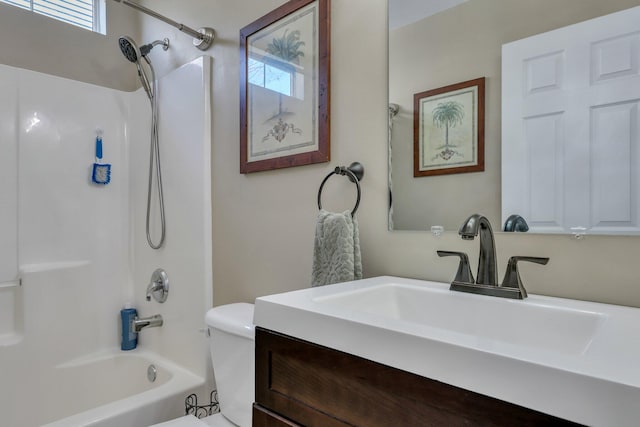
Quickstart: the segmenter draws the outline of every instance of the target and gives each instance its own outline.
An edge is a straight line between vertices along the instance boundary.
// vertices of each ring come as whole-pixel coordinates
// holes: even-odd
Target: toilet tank
[[[250,427],[252,418],[252,405],[254,401],[255,343],[255,332],[253,322],[254,305],[246,303],[236,303],[213,308],[208,311],[205,318],[210,332],[210,349],[221,414],[239,427]]]

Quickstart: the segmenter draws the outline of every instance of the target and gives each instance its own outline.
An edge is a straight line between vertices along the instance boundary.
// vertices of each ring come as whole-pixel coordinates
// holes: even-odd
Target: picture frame
[[[330,161],[330,0],[291,0],[240,30],[240,172],[244,174],[254,172],[326,162]]]
[[[484,171],[484,163],[485,77],[414,94],[414,177],[421,177]]]

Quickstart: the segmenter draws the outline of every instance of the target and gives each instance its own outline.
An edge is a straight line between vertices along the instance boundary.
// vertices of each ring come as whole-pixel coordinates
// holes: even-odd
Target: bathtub
[[[187,395],[200,390],[204,384],[204,379],[151,352],[139,349],[128,352],[115,350],[96,354],[59,365],[47,372],[40,372],[27,381],[36,389],[29,391],[29,399],[22,408],[13,408],[15,420],[10,425],[16,427],[33,427],[37,426],[56,427],[143,427],[170,419],[184,414],[184,401]],[[147,369],[152,363],[157,369],[156,381],[150,382],[147,378]]]

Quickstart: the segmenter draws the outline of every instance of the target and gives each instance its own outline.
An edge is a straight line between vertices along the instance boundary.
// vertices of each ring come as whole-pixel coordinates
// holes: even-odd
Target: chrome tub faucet
[[[145,328],[160,327],[163,325],[163,319],[160,313],[152,316],[141,318],[135,317],[132,323],[132,330],[137,333],[138,332]]]

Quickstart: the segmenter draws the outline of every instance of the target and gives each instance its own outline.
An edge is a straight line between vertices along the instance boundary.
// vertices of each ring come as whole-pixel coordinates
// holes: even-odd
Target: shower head
[[[133,40],[133,39],[127,36],[121,36],[118,41],[120,49],[125,58],[136,65],[139,77],[141,81],[142,85],[150,100],[153,100],[155,91],[151,86],[152,82],[155,88],[155,74],[150,60],[147,56],[152,49],[157,45],[162,45],[165,52],[169,47],[169,39],[157,40],[151,43],[144,45],[139,48]],[[151,79],[148,78],[140,63],[141,57],[145,60],[151,73]]]
[[[122,53],[126,59],[133,63],[139,63],[139,59],[143,56],[141,53],[139,48],[131,38],[127,36],[121,36],[119,39],[119,46]]]
[[[140,63],[140,58],[144,58],[151,67],[150,61],[142,55],[139,48],[131,38],[127,36],[121,36],[118,41],[120,49],[125,58],[136,65],[139,77],[143,87],[149,98],[151,101],[153,98],[153,92],[149,80]]]
[[[160,40],[156,40],[151,43],[143,45],[139,48],[133,40],[133,39],[128,36],[121,36],[119,39],[119,46],[122,53],[130,62],[134,63],[139,62],[140,58],[146,57],[155,46],[162,45],[164,51],[169,49],[169,39],[167,38]]]

